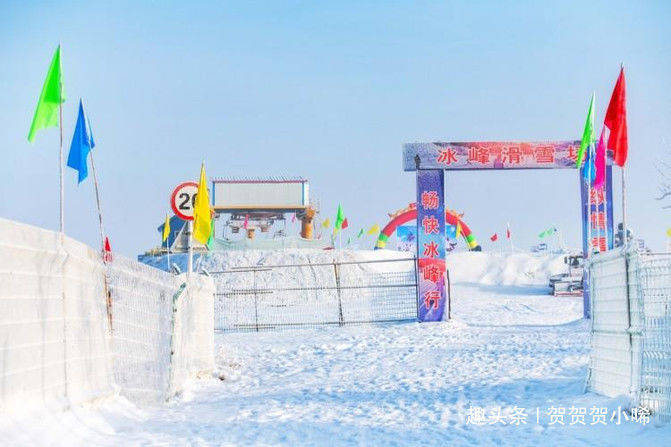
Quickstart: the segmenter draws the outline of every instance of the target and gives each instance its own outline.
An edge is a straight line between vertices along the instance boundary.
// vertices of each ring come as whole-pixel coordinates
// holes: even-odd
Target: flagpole
[[[625,249],[627,247],[629,242],[628,238],[626,220],[626,198],[625,175],[625,166],[623,162],[621,175],[622,193],[622,215],[624,238],[623,237]],[[622,74],[624,69],[624,65],[625,64],[621,63],[621,68]],[[625,124],[626,122],[626,108],[625,110]]]
[[[621,190],[622,198],[622,216],[623,238],[623,247],[626,249],[628,246],[627,228],[626,221],[626,196],[625,173],[625,168],[626,167],[622,166],[621,173],[621,186],[622,192]]]
[[[167,260],[167,271],[169,272],[171,271],[170,256],[170,232],[168,232],[168,236],[166,239]]]
[[[588,236],[588,251],[587,256],[590,260],[592,253],[592,223],[591,219],[592,209],[592,198],[591,194],[592,190],[591,183],[591,163],[587,163],[586,169],[588,173],[587,186],[588,193],[587,196],[587,214]],[[591,151],[591,147],[587,150]]]
[[[101,240],[101,244],[102,252],[104,252],[105,248],[103,220],[101,206],[99,191],[99,185],[94,161],[93,150],[89,151],[91,160],[91,164],[93,175],[96,200],[98,214],[99,220],[99,229]]]
[[[169,237],[170,237],[168,234],[168,238],[166,240],[167,258],[167,271],[169,272],[171,271],[170,258],[170,252]]]
[[[192,233],[192,220],[187,220],[187,231],[188,249],[187,272],[190,276],[193,270],[193,254]]]
[[[63,160],[63,131],[62,108],[62,101],[59,101],[59,127],[60,133],[59,156],[59,175],[60,203],[60,232],[64,234],[64,183]],[[60,97],[62,100],[62,96],[63,90],[61,81],[60,86]]]

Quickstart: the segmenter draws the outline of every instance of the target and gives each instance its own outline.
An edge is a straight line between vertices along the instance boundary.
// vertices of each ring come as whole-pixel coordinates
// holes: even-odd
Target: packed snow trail
[[[568,407],[609,406],[612,412],[618,402],[583,392],[588,354],[587,327],[581,321],[553,326],[467,326],[463,323],[402,324],[373,327],[353,327],[242,334],[219,335],[217,339],[224,381],[210,380],[199,383],[167,407],[141,410],[113,402],[75,422],[67,413],[62,417],[77,430],[54,429],[62,444],[71,444],[75,435],[78,441],[98,444],[239,445],[626,445],[642,438],[650,445],[664,445],[671,433],[668,428],[643,427],[627,421],[621,425],[591,426],[570,426]],[[477,426],[467,421],[469,407],[482,407],[488,415],[499,407],[508,417],[514,406],[525,408],[528,415],[527,424]],[[543,412],[540,424],[536,424],[535,407],[544,412],[551,406],[566,407],[565,426],[551,425]]]
[[[581,298],[552,298],[540,278],[557,262],[528,259],[507,260],[479,255],[453,269],[461,271],[453,287],[453,322],[417,323],[302,329],[270,332],[216,334],[217,359],[223,380],[212,379],[195,381],[190,389],[164,407],[139,409],[120,398],[62,413],[49,413],[42,417],[0,422],[0,436],[9,443],[30,443],[117,445],[451,445],[570,445],[669,445],[671,427],[644,426],[623,419],[619,425],[609,419],[622,401],[584,393],[589,355],[589,325],[581,320]],[[508,418],[516,406],[527,413],[526,423],[477,425],[468,419],[470,411],[479,407],[488,418],[499,410]],[[608,407],[607,425],[592,425],[591,407]],[[569,407],[586,408],[586,425],[571,425]],[[565,408],[564,425],[551,424],[547,411],[552,407]]]

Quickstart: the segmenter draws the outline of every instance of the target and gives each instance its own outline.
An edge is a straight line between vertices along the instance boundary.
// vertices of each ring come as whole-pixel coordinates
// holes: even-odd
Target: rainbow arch
[[[387,241],[393,234],[397,227],[411,221],[416,220],[417,216],[417,212],[415,204],[411,204],[409,207],[394,214],[391,221],[382,229],[376,242],[375,249],[380,249],[385,248]],[[459,224],[461,228],[461,234],[470,250],[473,251],[480,251],[481,249],[470,229],[466,223],[453,211],[446,210],[446,223],[455,226]]]

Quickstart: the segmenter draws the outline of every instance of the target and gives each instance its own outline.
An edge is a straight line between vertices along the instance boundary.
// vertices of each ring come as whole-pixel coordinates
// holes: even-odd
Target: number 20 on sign
[[[176,187],[171,194],[170,204],[175,215],[184,220],[193,220],[193,211],[198,188],[198,184],[195,182],[183,182]]]

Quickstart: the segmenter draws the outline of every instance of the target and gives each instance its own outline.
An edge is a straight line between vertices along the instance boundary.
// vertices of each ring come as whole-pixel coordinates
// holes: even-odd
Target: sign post
[[[187,267],[187,271],[188,275],[191,275],[193,271],[193,247],[191,239],[192,235],[192,224],[193,226],[192,220],[188,220],[186,225],[186,229],[187,233],[186,234],[188,242],[188,248]]]
[[[192,225],[195,201],[199,185],[195,182],[183,182],[176,187],[172,192],[170,202],[173,212],[180,218],[186,221],[186,233],[188,250],[187,271],[190,275],[193,270],[193,250],[191,238],[192,232]]]

